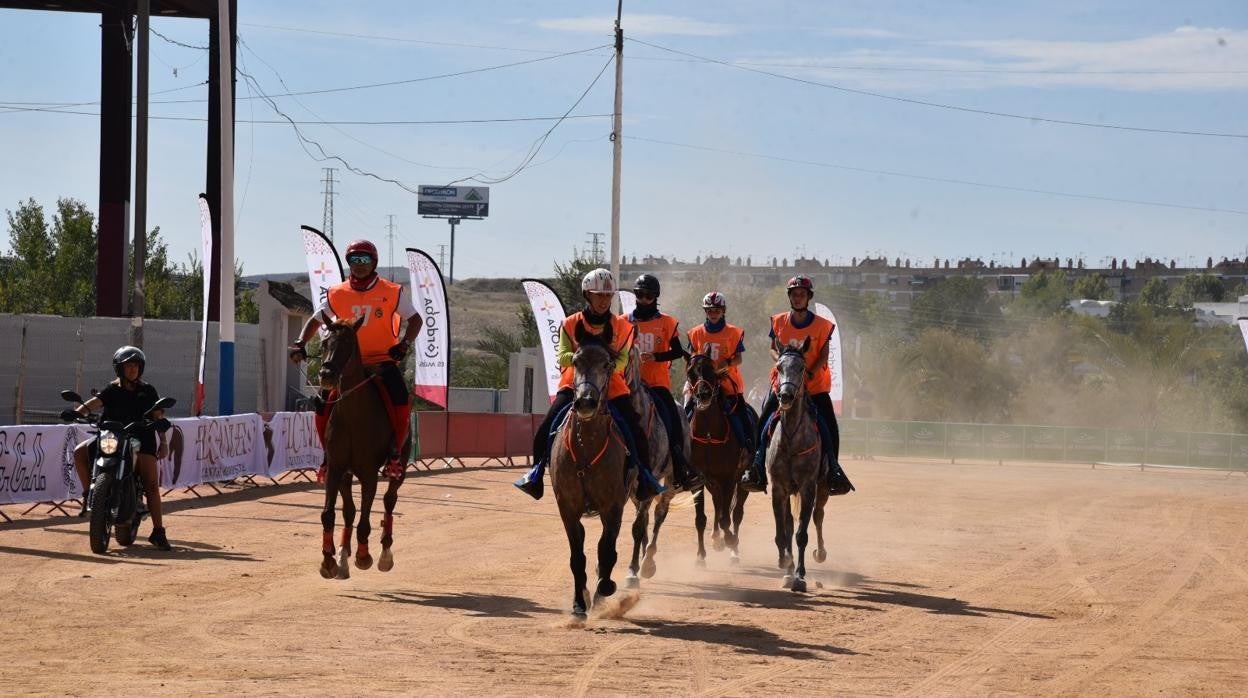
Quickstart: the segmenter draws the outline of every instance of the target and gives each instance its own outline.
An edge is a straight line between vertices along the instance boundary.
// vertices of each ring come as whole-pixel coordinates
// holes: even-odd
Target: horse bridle
[[[371,382],[372,378],[366,371],[363,379],[357,384],[346,390],[341,389],[341,382],[346,368],[345,364],[342,369],[337,371],[337,376],[335,380],[338,392],[336,397],[324,401],[327,405],[336,403],[365,385]],[[356,338],[353,352],[347,356],[346,363],[349,363],[353,357],[359,356],[362,363],[362,355],[359,348],[358,337]],[[322,357],[324,354],[324,344],[322,344]],[[323,361],[322,366],[326,365]],[[331,334],[335,331],[331,330]]]
[[[709,380],[700,374],[690,388],[695,401],[695,407],[701,408],[697,406],[699,402],[697,398],[698,391],[700,386],[707,385],[711,386],[711,393],[710,398],[707,403],[708,406],[713,404],[722,387],[717,376],[715,380]],[[710,362],[711,360],[708,354],[695,354],[693,358],[702,357],[704,362]]]

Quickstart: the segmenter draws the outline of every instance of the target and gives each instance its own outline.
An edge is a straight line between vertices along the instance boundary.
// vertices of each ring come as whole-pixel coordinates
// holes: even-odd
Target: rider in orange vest
[[[670,367],[673,359],[689,357],[681,342],[677,319],[660,311],[658,305],[661,287],[658,279],[650,274],[640,274],[632,289],[637,302],[630,318],[636,326],[636,342],[641,352],[641,380],[649,388],[657,409],[664,411],[675,478],[676,488],[684,490],[692,490],[701,484],[701,474],[691,468],[685,457],[683,426],[685,416],[677,407],[671,392]]]
[[[327,297],[304,325],[297,340],[289,349],[290,358],[297,363],[307,358],[305,345],[321,325],[337,319],[352,320],[362,316],[366,319],[357,334],[362,361],[368,367],[377,367],[385,388],[383,401],[390,415],[394,444],[386,466],[386,476],[400,478],[405,467],[401,452],[408,435],[410,416],[410,391],[402,373],[401,364],[406,358],[423,322],[409,295],[401,285],[382,278],[376,272],[378,256],[375,246],[367,240],[355,240],[348,245],[345,255],[350,269],[350,279],[330,288]],[[321,395],[317,409],[316,426],[322,441],[330,413],[323,401],[327,396]],[[401,340],[397,331],[405,319],[406,325]]]
[[[739,369],[745,349],[743,341],[744,333],[742,329],[726,322],[726,300],[722,293],[713,290],[704,296],[702,305],[706,318],[704,323],[693,328],[688,333],[691,354],[709,354],[720,377],[721,392],[729,399],[729,422],[739,441],[747,448],[753,449],[753,430],[750,425],[750,416],[742,391],[743,380]],[[685,404],[686,416],[692,412],[692,402],[687,396]]]
[[[806,392],[830,432],[831,450],[826,476],[827,481],[834,494],[843,494],[853,489],[839,464],[839,431],[830,395],[831,385],[831,373],[828,364],[831,336],[836,326],[829,320],[819,316],[809,309],[814,293],[812,280],[803,274],[789,279],[787,292],[791,311],[772,315],[770,337],[773,362],[778,360],[781,350],[787,346],[799,346],[808,338],[811,344],[806,354]],[[764,404],[759,422],[757,446],[751,467],[742,478],[742,486],[749,491],[766,491],[767,477],[764,464],[768,441],[765,424],[778,407],[773,368],[772,385]]]
[[[614,278],[608,270],[599,268],[589,271],[582,279],[582,295],[586,302],[584,309],[566,318],[560,329],[558,352],[558,362],[561,369],[561,380],[552,405],[535,433],[533,447],[534,465],[526,475],[512,484],[535,499],[543,497],[543,478],[548,452],[548,438],[555,415],[573,401],[575,372],[571,362],[580,344],[579,336],[596,336],[618,357],[607,387],[607,401],[623,419],[631,432],[639,468],[636,498],[644,502],[666,490],[655,478],[649,468],[650,461],[647,440],[631,401],[629,387],[623,376],[635,329],[627,319],[610,311],[617,289]]]

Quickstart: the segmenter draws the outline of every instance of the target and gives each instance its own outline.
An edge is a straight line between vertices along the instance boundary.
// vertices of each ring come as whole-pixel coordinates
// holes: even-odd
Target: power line
[[[476,124],[515,123],[577,119],[611,118],[613,114],[608,113],[561,116],[540,116],[461,119],[409,120],[293,120],[300,125],[311,125],[394,126],[471,125]],[[26,107],[9,109],[0,113],[35,112],[74,115],[99,116],[99,112],[78,111],[58,108]],[[205,117],[151,115],[148,119],[155,120],[195,122],[205,122],[209,120]],[[287,120],[271,119],[236,119],[234,123],[245,124],[272,125],[283,125],[291,123]],[[0,103],[0,110],[6,107],[6,103]]]
[[[792,76],[717,59],[705,57],[633,38],[628,38],[632,42],[680,55],[740,70],[812,86],[820,87],[858,95],[916,105],[982,115],[1062,125],[1150,133],[1227,138],[1248,139],[1248,134],[1166,129],[1086,122],[987,110],[902,97],[846,87],[839,85]]]
[[[150,33],[158,37],[171,44],[184,48],[203,51],[208,51],[210,47],[205,45],[205,46],[192,45],[175,40],[161,33],[154,28],[149,27]]]
[[[883,170],[777,156],[675,142],[630,135],[625,137],[632,140],[682,148],[781,162],[878,175],[884,175],[917,180],[1009,191],[1100,201],[1216,213],[1248,215],[1248,210],[1198,206],[1146,200],[1131,199],[995,184],[970,180],[929,176],[889,170]]]

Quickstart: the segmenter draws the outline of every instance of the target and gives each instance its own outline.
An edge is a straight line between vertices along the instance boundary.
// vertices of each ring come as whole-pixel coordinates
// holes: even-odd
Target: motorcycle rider
[[[146,359],[141,349],[129,345],[118,348],[111,359],[117,378],[96,395],[77,407],[62,414],[66,417],[82,416],[100,409],[100,421],[115,421],[126,425],[141,421],[159,398],[156,388],[142,380]],[[141,445],[134,455],[136,471],[142,483],[153,527],[148,541],[160,550],[171,550],[163,522],[157,461],[168,456],[168,446],[165,432],[170,428],[167,421],[162,424],[151,426],[137,435]],[[96,438],[92,437],[77,445],[74,450],[74,464],[84,492],[83,512],[85,513],[89,496],[91,472],[90,458]],[[149,417],[153,420],[163,420],[163,410],[156,410]]]

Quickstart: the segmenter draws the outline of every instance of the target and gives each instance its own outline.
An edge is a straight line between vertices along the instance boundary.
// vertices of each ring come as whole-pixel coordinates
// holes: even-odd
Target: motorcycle
[[[66,390],[61,392],[62,398],[75,404],[77,408],[63,411],[61,415],[63,421],[95,426],[95,442],[92,449],[92,468],[89,493],[84,494],[90,519],[90,547],[94,554],[105,554],[114,533],[118,544],[126,548],[135,542],[142,520],[148,516],[143,484],[135,466],[135,457],[140,447],[140,435],[147,429],[168,429],[167,419],[151,420],[152,413],[174,406],[177,400],[170,397],[159,398],[143,419],[127,425],[114,421],[100,421],[98,416],[91,414],[83,416],[75,410],[85,402],[76,392]]]

